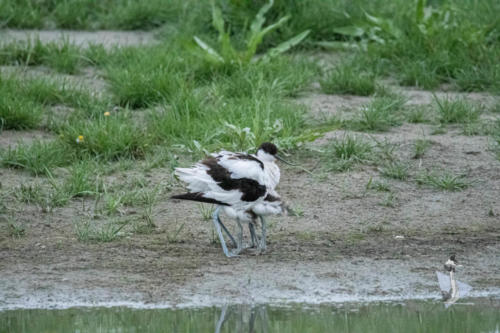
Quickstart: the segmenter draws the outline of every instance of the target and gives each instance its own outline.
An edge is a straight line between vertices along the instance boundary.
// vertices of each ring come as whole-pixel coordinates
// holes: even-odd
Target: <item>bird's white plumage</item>
[[[226,256],[231,257],[238,255],[243,249],[243,228],[241,222],[248,222],[252,247],[257,246],[260,251],[266,251],[266,226],[265,215],[285,213],[285,207],[275,189],[280,179],[280,172],[278,167],[275,163],[277,155],[277,148],[273,143],[265,142],[259,148],[256,155],[223,151],[212,154],[207,158],[190,168],[177,168],[174,173],[188,185],[189,193],[172,196],[172,198],[213,203],[218,205],[213,214],[213,222],[224,252]],[[230,217],[235,218],[239,229],[237,237],[233,237],[220,219],[219,213],[222,209]],[[223,230],[236,247],[229,252],[224,238]],[[260,240],[255,230],[260,217],[261,235]]]
[[[218,160],[218,164],[228,170],[231,174],[231,178],[236,179],[247,178],[252,179],[256,181],[260,184],[265,185],[265,175],[261,167],[261,165],[258,161],[240,158],[241,154],[234,153],[225,151],[222,151],[217,154],[211,154]]]
[[[258,215],[267,215],[278,214],[282,212],[282,204],[275,189],[280,179],[280,172],[273,156],[261,150],[255,155],[249,155],[242,153],[235,153],[227,151],[221,151],[210,155],[216,159],[218,164],[224,168],[229,172],[232,179],[240,179],[245,178],[254,180],[259,184],[265,186],[266,190],[265,194],[252,201],[242,201],[243,193],[238,190],[224,190],[208,173],[209,167],[202,163],[198,163],[190,168],[177,168],[175,171],[176,176],[186,183],[190,192],[198,192],[203,193],[203,197],[210,198],[229,205],[221,207],[224,212],[230,217],[234,218],[238,218],[242,221],[251,222],[253,218],[249,211],[251,211]],[[271,202],[264,200],[269,193],[278,200]]]

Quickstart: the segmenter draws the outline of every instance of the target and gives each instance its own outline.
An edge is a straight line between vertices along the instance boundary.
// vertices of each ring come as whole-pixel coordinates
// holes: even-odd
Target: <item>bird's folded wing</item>
[[[221,152],[215,156],[213,156],[217,158],[219,164],[230,172],[231,178],[236,179],[246,178],[256,180],[259,184],[264,185],[265,181],[264,165],[262,161],[258,160],[255,156],[246,154],[238,153],[225,152]]]
[[[438,271],[436,271],[436,276],[437,274],[438,281],[440,288],[441,291],[449,292],[451,288],[450,276],[442,273]]]

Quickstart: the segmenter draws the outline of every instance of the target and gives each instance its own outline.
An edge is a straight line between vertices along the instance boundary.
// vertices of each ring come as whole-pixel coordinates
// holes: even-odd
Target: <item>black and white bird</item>
[[[472,289],[472,287],[466,283],[456,280],[455,276],[456,268],[461,267],[456,259],[455,255],[451,255],[444,265],[444,268],[447,273],[448,274],[444,274],[438,271],[436,273],[441,291],[442,297],[446,308],[456,303],[458,299],[466,296]]]
[[[242,239],[243,235],[243,228],[242,223],[247,223],[251,237],[252,247],[257,243],[258,249],[263,252],[266,248],[266,223],[264,216],[285,213],[286,207],[275,190],[280,178],[280,171],[275,159],[283,160],[277,155],[277,148],[273,143],[265,142],[258,149],[256,154],[238,153],[223,151],[212,154],[190,168],[176,168],[175,175],[187,184],[188,193],[171,196],[175,199],[189,200],[210,203],[218,205],[213,215],[213,221],[225,255],[229,257],[237,256],[243,249]],[[221,210],[228,216],[235,219],[239,228],[237,240],[231,235],[220,219],[219,214]],[[228,251],[222,232],[226,233],[236,248]],[[254,230],[260,218],[262,234],[259,241],[255,231]]]

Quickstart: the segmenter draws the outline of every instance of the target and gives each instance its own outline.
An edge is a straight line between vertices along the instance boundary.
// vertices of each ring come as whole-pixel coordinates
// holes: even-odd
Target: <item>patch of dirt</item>
[[[298,102],[308,106],[311,116],[318,119],[325,118],[332,116],[336,116],[342,119],[351,119],[354,113],[352,111],[361,107],[371,101],[371,97],[365,97],[349,95],[338,95],[316,94],[299,98]]]
[[[373,97],[369,97],[350,95],[332,95],[320,93],[314,93],[310,95],[303,97],[298,100],[299,103],[307,105],[310,110],[312,116],[319,119],[331,116],[335,116],[341,119],[352,119],[355,115],[354,111],[367,104],[371,101]],[[499,98],[487,93],[466,93],[450,91],[446,92],[440,91],[434,92],[405,87],[399,87],[389,86],[395,91],[401,94],[407,98],[406,105],[428,105],[434,103],[434,95],[439,98],[448,98],[452,100],[457,99],[464,99],[472,102],[479,103],[486,107],[492,106]]]
[[[44,66],[34,66],[21,68],[17,66],[0,66],[0,72],[8,75],[12,75],[29,79],[38,78],[45,79],[51,82],[56,82],[62,86],[69,86],[78,89],[82,88],[86,91],[91,92],[97,96],[104,96],[108,91],[108,83],[103,78],[99,71],[92,67],[85,67],[78,74],[74,75],[64,74],[55,72],[54,70]]]
[[[2,30],[0,34],[2,37],[0,41],[10,41],[19,40],[24,41],[39,38],[43,43],[54,42],[59,42],[63,40],[67,40],[81,47],[86,47],[90,44],[101,44],[106,47],[110,48],[114,46],[132,46],[148,44],[156,42],[155,41],[153,32],[139,31],[112,31],[108,30],[96,31],[53,30],[21,30],[10,29],[6,30]]]
[[[49,141],[53,139],[53,135],[44,131],[38,130],[21,131],[19,130],[4,130],[0,132],[0,147],[5,149],[9,148],[15,148],[18,144],[22,143],[29,144],[36,140],[43,141]]]

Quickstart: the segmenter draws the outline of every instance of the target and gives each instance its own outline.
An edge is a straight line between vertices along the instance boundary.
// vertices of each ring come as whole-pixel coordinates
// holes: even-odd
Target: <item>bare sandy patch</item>
[[[101,44],[106,47],[121,46],[132,46],[150,44],[155,42],[154,33],[143,31],[111,31],[107,30],[95,31],[54,30],[16,30],[10,29],[1,31],[2,37],[0,41],[12,41],[16,40],[25,41],[38,38],[43,42],[59,42],[63,40],[67,40],[81,47],[86,47],[90,44]]]
[[[21,131],[19,130],[5,130],[0,132],[0,147],[5,149],[10,148],[15,148],[18,144],[22,143],[29,144],[35,141],[48,141],[53,139],[53,135],[44,131],[38,130]]]

